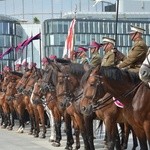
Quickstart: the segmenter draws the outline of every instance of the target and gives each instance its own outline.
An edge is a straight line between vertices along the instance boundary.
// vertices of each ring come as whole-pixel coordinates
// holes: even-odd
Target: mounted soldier
[[[103,37],[103,44],[102,42],[103,46],[103,50],[105,51],[105,54],[102,60],[101,66],[114,66],[120,62],[121,61],[122,61],[125,56],[119,51],[115,48],[115,39],[108,37]]]
[[[87,48],[83,47],[78,47],[77,54],[77,56],[80,60],[80,64],[84,64],[82,65],[87,64],[89,64],[89,60],[87,56],[87,53],[85,53],[89,50]]]
[[[145,30],[139,27],[131,26],[131,30],[130,35],[131,39],[134,43],[134,44],[130,50],[127,57],[118,65],[116,65],[120,68],[126,68],[130,71],[133,72],[138,73],[143,61],[144,61],[144,60],[146,56],[146,54],[148,50],[148,48],[142,37],[142,35]]]
[[[102,44],[96,43],[98,42],[93,41],[90,45],[89,47],[92,55],[92,57],[90,61],[90,65],[93,67],[95,67],[101,64],[101,58],[99,53],[98,52],[100,48],[101,46],[102,48]]]
[[[21,70],[21,66],[23,65],[19,64],[16,64],[15,67],[15,71],[17,72],[21,72],[19,73],[23,72]]]
[[[22,67],[24,68],[23,72],[25,72],[29,71],[28,64],[28,63],[29,62],[26,61],[22,62]]]

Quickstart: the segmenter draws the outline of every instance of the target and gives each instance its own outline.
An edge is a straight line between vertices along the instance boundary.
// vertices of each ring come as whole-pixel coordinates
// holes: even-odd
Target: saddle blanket
[[[118,100],[114,97],[113,98],[114,102],[116,106],[120,108],[124,108],[124,104],[123,104]]]

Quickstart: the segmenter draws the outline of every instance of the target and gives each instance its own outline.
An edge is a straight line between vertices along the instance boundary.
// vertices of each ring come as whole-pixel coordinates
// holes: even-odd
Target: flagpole
[[[32,46],[31,50],[32,56],[32,63],[34,60],[33,55],[33,40],[32,43],[31,42]]]
[[[40,70],[42,68],[41,63],[42,58],[41,57],[42,57],[41,54],[41,37],[39,40],[40,51]]]
[[[118,31],[117,33],[118,27],[118,21],[119,7],[119,0],[116,0],[116,26],[115,39],[115,47],[117,47],[117,41],[118,35],[117,37]]]

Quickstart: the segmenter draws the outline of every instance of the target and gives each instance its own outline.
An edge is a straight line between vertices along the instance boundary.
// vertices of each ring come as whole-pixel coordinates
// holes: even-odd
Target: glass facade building
[[[83,46],[88,47],[90,43],[94,40],[100,43],[102,42],[102,37],[107,36],[114,38],[115,38],[116,28],[116,24],[115,20],[106,19],[81,19],[77,18],[76,20],[75,31],[75,35],[74,46],[76,50],[78,46]],[[44,39],[43,43],[46,57],[52,54],[58,55],[56,56],[61,57],[62,57],[64,45],[65,45],[65,41],[68,33],[68,29],[72,20],[73,19],[69,19],[65,18],[67,19],[53,19],[45,20],[43,24],[43,33]],[[117,30],[117,48],[125,54],[127,54],[129,49],[132,45],[132,42],[129,36],[130,26],[131,25],[137,25],[145,29],[146,30],[144,34],[143,35],[145,41],[146,41],[147,45],[150,45],[150,21],[143,20],[137,19],[131,20],[133,19],[119,19]],[[100,52],[103,56],[103,50],[100,50]]]
[[[10,17],[6,16],[0,16],[0,54],[3,54],[8,48],[12,47],[16,47],[18,43],[20,43],[22,39],[22,36],[23,30],[19,22],[16,20]],[[13,67],[13,63],[16,58],[15,50],[12,50],[9,54],[4,56],[3,59],[0,59],[0,69],[4,67],[3,66],[7,65]],[[22,54],[18,54],[16,55],[20,55]]]

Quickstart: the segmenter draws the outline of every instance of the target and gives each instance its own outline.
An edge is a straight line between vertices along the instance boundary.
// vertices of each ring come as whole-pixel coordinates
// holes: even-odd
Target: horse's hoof
[[[7,126],[3,124],[1,127],[3,129],[7,128],[5,127]]]
[[[7,129],[11,131],[13,128],[14,127],[10,127],[10,125]]]
[[[30,131],[28,134],[28,135],[32,135],[34,133]]]
[[[52,146],[57,147],[61,146],[59,145],[61,144],[57,142],[53,142],[52,145]]]
[[[64,148],[67,150],[73,150],[73,147],[72,146],[68,146],[68,145]]]
[[[55,142],[55,140],[53,139],[49,139],[49,142]]]
[[[36,138],[40,136],[37,134],[34,135],[35,139]]]
[[[80,145],[76,146],[73,150],[76,150],[80,149]]]
[[[43,134],[40,138],[44,139],[46,136],[44,135]]]

